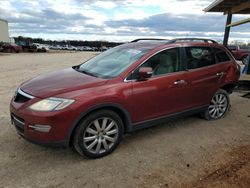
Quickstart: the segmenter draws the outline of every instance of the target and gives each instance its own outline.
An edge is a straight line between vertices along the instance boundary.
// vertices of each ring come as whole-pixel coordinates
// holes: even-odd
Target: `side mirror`
[[[153,73],[153,71],[151,67],[141,67],[139,70],[138,80],[141,81],[143,81],[151,77]]]

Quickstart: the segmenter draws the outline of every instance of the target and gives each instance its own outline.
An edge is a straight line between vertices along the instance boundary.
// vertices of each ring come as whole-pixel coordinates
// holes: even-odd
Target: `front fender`
[[[99,104],[91,107],[86,110],[83,111],[75,120],[70,127],[68,133],[66,140],[67,145],[68,147],[70,146],[70,142],[72,138],[74,131],[84,117],[85,117],[92,112],[93,112],[100,109],[109,108],[114,108],[120,110],[123,114],[125,118],[125,132],[130,131],[131,127],[131,120],[129,112],[122,106],[120,104],[114,103],[102,103],[104,104]]]

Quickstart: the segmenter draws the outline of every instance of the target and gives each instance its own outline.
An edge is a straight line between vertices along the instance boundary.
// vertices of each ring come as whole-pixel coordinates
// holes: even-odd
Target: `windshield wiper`
[[[96,74],[89,72],[85,70],[81,69],[78,67],[74,67],[72,68],[79,72],[89,75],[94,77],[98,77]]]
[[[85,70],[80,70],[78,71],[91,76],[98,77],[98,76],[92,73],[88,72]]]

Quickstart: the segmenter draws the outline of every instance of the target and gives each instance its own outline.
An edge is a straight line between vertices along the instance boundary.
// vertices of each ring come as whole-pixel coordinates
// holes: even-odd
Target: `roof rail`
[[[155,41],[168,40],[166,39],[152,38],[139,38],[141,39],[136,39],[132,41],[131,42],[131,43],[135,42],[144,41],[151,41],[155,40]]]
[[[179,41],[191,41],[189,42],[196,41],[202,41],[206,43],[213,43],[217,44],[217,42],[211,39],[199,38],[177,38],[175,39],[170,40],[166,43],[175,43]]]

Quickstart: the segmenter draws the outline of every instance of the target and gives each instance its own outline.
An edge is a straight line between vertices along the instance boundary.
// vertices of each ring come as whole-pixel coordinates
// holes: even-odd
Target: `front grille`
[[[16,95],[14,97],[14,101],[18,103],[23,103],[29,101],[29,100],[34,98],[34,96],[30,95],[29,94],[24,92],[19,88],[16,92]]]
[[[13,114],[11,114],[11,116],[12,122],[18,131],[19,132],[23,134],[24,133],[24,129],[25,123],[24,119]]]
[[[30,100],[30,98],[24,96],[17,92],[16,96],[15,97],[14,101],[18,103],[23,103]]]

